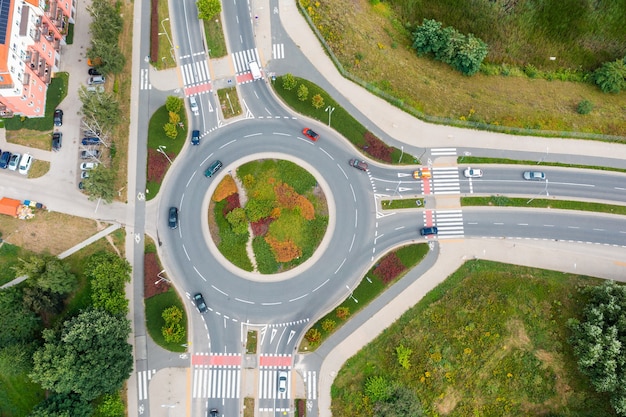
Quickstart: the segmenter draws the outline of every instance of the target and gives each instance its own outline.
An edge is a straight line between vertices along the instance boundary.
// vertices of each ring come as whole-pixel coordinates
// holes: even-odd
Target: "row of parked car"
[[[0,149],[0,169],[8,169],[12,171],[17,171],[23,175],[27,175],[30,169],[33,162],[33,158],[31,154],[26,153],[22,155],[18,153],[11,153],[10,151],[6,151],[2,152]]]

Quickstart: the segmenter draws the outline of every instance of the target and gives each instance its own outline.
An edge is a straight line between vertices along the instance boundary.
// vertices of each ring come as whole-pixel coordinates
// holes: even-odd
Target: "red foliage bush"
[[[158,284],[154,284],[161,279],[157,276],[161,270],[156,253],[146,253],[144,256],[144,298],[149,298],[155,295],[166,292],[170,287],[169,283],[163,280],[161,280]]]
[[[148,148],[147,175],[147,180],[152,182],[161,183],[166,172],[169,167],[169,163],[166,157],[155,150],[156,149]],[[173,154],[168,154],[169,158],[173,160],[176,156]]]
[[[223,215],[225,216],[231,211],[236,208],[237,208],[241,207],[238,193],[234,193],[225,198],[226,204],[223,210]]]
[[[269,226],[272,222],[274,220],[271,216],[266,218],[260,219],[259,221],[251,223],[252,231],[254,236],[264,236],[267,232],[269,228]]]
[[[150,47],[150,58],[153,63],[158,60],[158,35],[159,31],[158,8],[158,0],[151,0],[151,17],[150,40],[151,40]]]
[[[406,269],[405,267],[395,253],[390,253],[382,259],[372,273],[386,284],[394,280],[401,273]]]
[[[298,417],[305,417],[306,404],[304,399],[298,399],[297,402],[297,407]]]
[[[382,141],[372,133],[369,131],[365,131],[364,138],[367,144],[364,150],[373,157],[382,161],[387,162],[391,162],[391,156],[393,148],[389,146]]]

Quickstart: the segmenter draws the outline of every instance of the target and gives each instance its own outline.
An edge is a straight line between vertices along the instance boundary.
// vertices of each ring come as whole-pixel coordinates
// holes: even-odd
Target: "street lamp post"
[[[349,297],[356,303],[358,303],[358,300],[353,296],[353,292],[352,291],[348,285],[346,285],[346,287],[350,292]]]
[[[173,164],[172,160],[169,157],[164,151],[163,149],[166,149],[166,146],[164,145],[159,145],[156,151],[161,153],[166,157],[170,164]]]
[[[329,115],[328,125],[330,128],[331,122],[331,117],[332,113],[335,109],[334,107],[328,106],[327,107],[325,110]]]
[[[401,155],[399,159],[399,163],[401,163],[403,155],[403,146],[401,146]]]

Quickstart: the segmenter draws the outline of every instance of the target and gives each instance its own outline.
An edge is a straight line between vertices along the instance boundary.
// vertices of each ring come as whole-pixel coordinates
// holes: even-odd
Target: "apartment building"
[[[53,74],[58,71],[61,57],[60,46],[65,43],[65,38],[70,23],[74,23],[76,11],[76,0],[0,0],[0,117],[9,117],[17,115],[29,117],[43,117],[45,113],[47,89]]]

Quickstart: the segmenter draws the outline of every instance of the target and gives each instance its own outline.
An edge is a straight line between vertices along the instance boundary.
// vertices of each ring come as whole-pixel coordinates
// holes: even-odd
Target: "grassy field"
[[[19,130],[6,130],[6,136],[7,142],[49,151],[51,150],[51,131],[46,131],[32,130],[24,128]]]
[[[416,208],[423,207],[424,202],[424,198],[417,198],[415,199],[403,199],[387,200],[383,200],[381,203],[382,208],[386,210],[396,209],[411,208]]]
[[[605,94],[590,83],[557,81],[572,76],[567,71],[555,72],[546,79],[533,79],[511,65],[511,59],[502,65],[501,73],[508,75],[492,76],[479,73],[471,77],[464,76],[444,64],[425,57],[418,57],[411,47],[410,35],[402,18],[394,13],[387,1],[372,5],[366,0],[324,0],[320,1],[300,0],[345,70],[364,81],[371,87],[375,87],[396,98],[402,103],[428,115],[448,118],[459,121],[468,121],[530,129],[599,133],[611,135],[626,135],[626,125],[623,121],[626,94]],[[585,98],[596,106],[589,115],[577,114],[576,105]],[[475,7],[477,2],[469,2],[458,8],[459,18],[463,18],[462,9]],[[557,56],[556,64],[560,66],[561,49],[542,57]],[[624,37],[616,43],[618,48],[624,48]],[[468,21],[475,17],[473,13],[467,16]],[[461,24],[456,29],[467,30]],[[547,36],[538,30],[539,36]],[[545,41],[543,37],[534,42]],[[415,5],[426,1],[415,1]],[[517,4],[528,4],[526,0]],[[602,60],[606,57],[595,57]]]
[[[187,327],[187,320],[185,310],[181,300],[176,291],[172,287],[165,293],[156,295],[145,300],[146,322],[146,326],[149,333],[154,342],[166,349],[173,352],[186,352],[186,347],[181,345],[186,343],[186,341],[181,343],[169,343],[165,341],[161,329],[165,326],[165,322],[162,317],[162,313],[167,307],[176,306],[183,311],[183,319],[180,324],[186,329]]]
[[[175,51],[172,44],[170,42],[172,39],[172,33],[169,16],[168,0],[158,0],[158,14],[159,26],[158,30],[159,34],[159,38],[158,57],[153,65],[159,70],[171,68],[176,68]]]
[[[220,103],[225,120],[226,119],[240,115],[242,113],[242,109],[238,97],[237,92],[235,87],[229,87],[231,88],[220,89],[217,91]]]
[[[215,19],[207,21],[203,20],[204,29],[206,37],[206,43],[210,59],[211,58],[220,58],[226,56],[227,50],[220,16],[218,15]]]
[[[363,394],[364,384],[369,377],[382,376],[390,384],[400,384],[415,391],[427,416],[535,416],[544,415],[602,417],[614,415],[605,397],[592,391],[586,378],[577,371],[575,359],[567,341],[569,334],[566,323],[569,318],[578,316],[583,301],[578,290],[579,285],[596,284],[601,280],[556,272],[483,261],[470,261],[427,295],[388,329],[348,361],[339,372],[332,388],[332,414],[345,417],[372,415],[372,405]],[[408,369],[399,364],[396,349],[399,345],[409,349]]]

